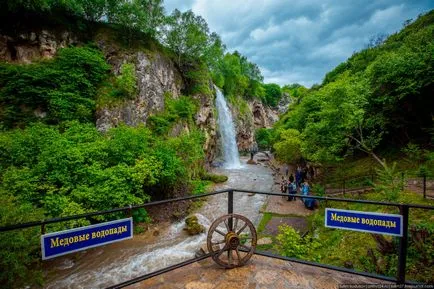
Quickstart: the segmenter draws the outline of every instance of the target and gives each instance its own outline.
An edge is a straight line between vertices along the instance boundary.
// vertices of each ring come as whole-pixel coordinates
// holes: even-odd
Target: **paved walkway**
[[[186,266],[127,287],[130,289],[173,289],[178,289],[182,288],[189,289],[288,289],[337,289],[340,284],[364,284],[385,283],[385,281],[378,280],[336,271],[265,257],[254,255],[246,265],[242,267],[231,269],[225,269],[218,267],[211,258],[195,263]]]
[[[299,198],[294,201],[287,201],[287,198],[279,196],[269,196],[265,207],[262,212],[266,212],[280,215],[303,216],[307,216],[312,214],[312,211],[307,209]],[[274,171],[274,180],[275,184],[273,187],[273,192],[280,193],[280,184],[281,178],[285,173],[285,167],[275,162],[273,158],[268,164]],[[293,169],[292,167],[288,170],[292,171]]]

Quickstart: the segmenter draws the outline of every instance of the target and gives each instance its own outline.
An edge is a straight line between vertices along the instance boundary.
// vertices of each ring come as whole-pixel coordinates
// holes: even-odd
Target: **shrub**
[[[294,257],[300,259],[306,260],[306,258],[312,258],[312,252],[316,249],[321,245],[316,239],[308,238],[309,237],[302,238],[298,232],[293,228],[285,224],[278,227],[278,234],[276,238],[277,242],[276,248],[281,255],[288,257]]]
[[[95,98],[98,86],[104,78],[108,76],[109,67],[100,51],[89,47],[73,47],[59,50],[58,55],[52,60],[43,61],[31,64],[0,64],[0,104],[3,108],[0,113],[3,125],[8,128],[18,125],[22,126],[41,118],[51,123],[56,123],[68,120],[92,121],[95,108]],[[40,111],[40,117],[35,116],[35,111]],[[46,112],[46,118],[42,114]]]
[[[255,131],[255,138],[258,145],[259,149],[266,150],[267,150],[271,147],[272,131],[273,130],[265,128],[261,128]]]
[[[0,233],[0,282],[3,288],[23,288],[30,283],[42,285],[42,273],[39,253],[40,249],[39,227],[30,228]],[[34,221],[42,219],[43,215],[41,209],[35,209],[32,205],[27,202],[17,202],[16,198],[0,190],[0,226],[11,225],[11,224]]]
[[[137,89],[137,79],[135,71],[135,65],[130,63],[124,63],[121,68],[121,72],[119,76],[117,76],[116,81],[116,86],[117,88],[123,96],[129,99],[133,99],[136,95]]]

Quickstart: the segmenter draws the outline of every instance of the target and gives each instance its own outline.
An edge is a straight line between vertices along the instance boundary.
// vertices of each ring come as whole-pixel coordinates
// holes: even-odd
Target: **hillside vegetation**
[[[210,32],[204,19],[190,11],[182,12],[175,10],[169,17],[164,14],[163,0],[116,1],[112,0],[69,0],[65,1],[45,0],[0,1],[0,35],[8,35],[17,40],[21,32],[45,29],[61,33],[67,31],[76,36],[78,45],[59,49],[52,58],[33,59],[32,63],[17,63],[17,51],[11,51],[10,58],[0,64],[0,226],[103,210],[189,194],[203,193],[210,181],[225,181],[225,177],[206,173],[204,148],[205,136],[196,124],[195,117],[200,105],[197,95],[213,98],[212,81],[221,88],[236,108],[247,113],[247,100],[255,98],[274,107],[281,94],[280,87],[269,89],[256,65],[237,52],[228,53],[218,34]],[[124,63],[117,74],[95,42],[95,37],[98,33],[112,41],[121,52],[142,51],[151,56],[157,52],[173,61],[185,84],[180,97],[174,98],[169,91],[164,94],[164,110],[152,114],[145,125],[134,127],[120,125],[104,133],[98,131],[95,124],[97,109],[108,105],[112,106],[137,97],[138,89],[134,63]],[[0,235],[0,282],[6,289],[33,283],[42,284],[38,228],[4,233]],[[46,226],[48,232],[119,218],[124,214],[113,214]],[[145,210],[139,210],[133,214],[135,222],[151,221]],[[187,127],[184,131],[174,134],[175,127]]]
[[[296,162],[302,157],[316,163],[327,164],[339,162],[348,157],[359,155],[363,152],[373,157],[380,166],[387,165],[378,153],[393,148],[398,151],[409,144],[409,150],[432,149],[434,89],[434,10],[410,23],[406,23],[403,30],[384,39],[380,39],[359,52],[354,53],[348,60],[340,64],[326,75],[321,85],[316,85],[308,91],[299,89],[295,91],[299,99],[268,133],[263,132],[259,141],[274,147],[278,158],[286,162]],[[430,170],[434,169],[432,164],[433,154],[428,152],[423,158],[431,159]]]

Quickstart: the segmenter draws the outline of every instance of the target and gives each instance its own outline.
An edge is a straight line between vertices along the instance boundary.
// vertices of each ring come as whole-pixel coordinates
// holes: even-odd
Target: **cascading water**
[[[223,152],[224,160],[224,167],[228,169],[236,169],[241,167],[238,149],[235,136],[235,130],[234,126],[231,112],[228,107],[225,99],[222,92],[215,86],[216,92],[216,105],[218,113],[218,122],[220,130],[222,143]]]
[[[44,288],[49,289],[55,289],[59,288],[74,289],[79,288],[84,289],[105,288],[177,263],[193,258],[197,250],[206,244],[206,235],[210,225],[215,219],[227,213],[227,204],[228,198],[226,194],[209,196],[206,202],[196,213],[199,223],[205,226],[206,232],[191,237],[184,231],[185,220],[171,224],[160,224],[158,236],[153,236],[151,230],[148,235],[136,235],[134,239],[76,253],[73,257],[66,255],[52,260],[50,265],[47,264],[47,278]],[[249,166],[242,170],[235,170],[222,168],[215,168],[214,173],[227,175],[230,179],[225,183],[216,185],[215,190],[237,187],[243,188],[247,190],[272,191],[274,182],[270,169],[259,165],[257,166]],[[250,195],[234,192],[234,212],[244,215],[257,226],[261,218],[259,211],[263,205],[266,197],[260,194]],[[242,162],[247,161],[247,158],[242,158]]]

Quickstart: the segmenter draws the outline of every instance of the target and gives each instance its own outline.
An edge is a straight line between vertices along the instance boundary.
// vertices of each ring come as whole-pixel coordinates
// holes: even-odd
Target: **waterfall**
[[[230,169],[242,168],[241,167],[239,155],[235,134],[235,130],[234,126],[231,112],[228,107],[225,99],[222,92],[215,85],[216,93],[216,105],[218,113],[218,122],[221,136],[223,152],[224,160],[224,167]]]

